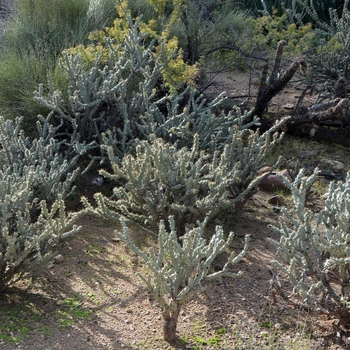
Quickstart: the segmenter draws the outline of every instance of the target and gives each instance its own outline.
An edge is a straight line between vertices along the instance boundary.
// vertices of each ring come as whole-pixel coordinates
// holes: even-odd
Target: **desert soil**
[[[146,267],[127,247],[125,243],[117,240],[114,231],[120,227],[89,217],[82,219],[80,223],[83,227],[81,233],[72,239],[63,242],[57,252],[63,256],[63,262],[54,264],[38,279],[30,283],[21,283],[0,295],[0,349],[6,350],[19,349],[35,350],[72,349],[78,350],[95,349],[259,349],[340,349],[350,347],[348,338],[337,339],[334,332],[335,320],[318,315],[310,315],[291,306],[279,297],[273,305],[270,290],[271,271],[277,272],[272,262],[274,258],[274,248],[267,242],[266,237],[278,238],[276,233],[270,229],[269,225],[276,225],[280,215],[268,201],[273,193],[260,191],[247,203],[241,217],[235,218],[233,213],[224,213],[228,219],[224,230],[236,232],[233,248],[238,254],[242,249],[245,235],[250,233],[251,241],[249,252],[233,270],[245,272],[241,279],[221,278],[208,286],[207,292],[194,297],[181,311],[177,330],[178,340],[171,345],[162,339],[162,318],[160,308],[152,299],[137,273],[147,273]],[[306,140],[300,140],[286,137],[287,146],[281,145],[277,153],[282,153],[288,158],[297,158],[302,162],[309,162],[313,164],[323,157],[337,159],[345,165],[344,174],[350,165],[349,150],[330,145],[322,145]],[[248,90],[247,76],[243,74],[221,76],[216,88],[229,89],[230,94],[246,94]],[[271,108],[282,114],[289,113],[288,105],[296,102],[297,92],[290,87],[272,101]],[[132,229],[133,240],[146,249],[155,243],[136,229]],[[95,187],[90,183],[95,174],[88,174],[82,180],[81,189],[89,192],[104,189]],[[314,193],[310,199],[310,206],[317,210],[322,204],[321,193]],[[316,151],[317,155],[309,158],[300,155],[302,151]],[[330,180],[320,179],[320,187],[326,189]],[[282,286],[287,291],[290,286],[281,275]],[[283,194],[286,206],[291,205],[291,198]],[[219,267],[224,261],[226,256],[221,256],[216,263]]]

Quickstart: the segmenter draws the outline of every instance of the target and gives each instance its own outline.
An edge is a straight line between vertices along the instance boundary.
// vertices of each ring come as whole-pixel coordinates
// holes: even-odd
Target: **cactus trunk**
[[[168,341],[170,342],[175,340],[176,336],[176,331],[179,313],[181,307],[179,303],[175,303],[175,309],[171,311],[167,310],[163,310],[164,325],[163,330],[164,340]]]

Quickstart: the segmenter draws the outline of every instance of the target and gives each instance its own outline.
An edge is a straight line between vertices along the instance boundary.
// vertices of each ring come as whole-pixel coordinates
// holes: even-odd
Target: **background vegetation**
[[[268,156],[275,144],[283,139],[282,127],[286,120],[281,120],[264,133],[258,130],[259,122],[255,116],[236,107],[225,109],[225,96],[218,96],[208,102],[199,94],[205,90],[202,80],[209,69],[215,74],[225,70],[249,70],[255,58],[260,66],[273,57],[278,42],[286,40],[286,61],[301,55],[308,63],[310,68],[301,82],[317,91],[321,100],[331,96],[333,83],[341,77],[348,79],[348,66],[350,61],[349,1],[312,2],[301,0],[286,2],[210,0],[159,0],[41,1],[21,0],[8,20],[1,39],[0,64],[0,113],[5,116],[0,122],[2,168],[0,172],[1,199],[0,242],[0,291],[19,279],[30,276],[50,258],[60,239],[78,231],[78,227],[68,228],[78,216],[89,213],[111,221],[126,219],[143,227],[159,239],[159,245],[165,244],[165,228],[169,220],[174,243],[191,237],[202,244],[203,254],[192,258],[201,269],[194,274],[198,286],[207,274],[215,255],[206,250],[199,231],[193,228],[196,223],[202,232],[209,218],[219,220],[218,209],[224,210],[234,204],[233,215],[239,216],[244,205],[264,176],[258,176],[258,170],[267,163]],[[287,246],[286,240],[272,242],[278,247],[282,263],[276,263],[293,283],[302,286],[299,296],[311,303],[316,291],[323,296],[327,271],[322,268],[321,277],[316,284],[301,285],[300,268],[295,268],[297,261],[303,266],[307,259],[299,259],[305,239],[312,242],[314,233],[307,219],[309,212],[300,204],[294,212],[283,212],[295,224],[294,214],[305,226],[288,230],[281,220],[282,229],[276,228],[297,245],[294,256],[281,254]],[[339,270],[339,281],[347,279],[349,260],[349,233],[340,218],[341,208],[336,206],[339,191],[333,186],[326,205],[329,214],[322,224],[337,228],[342,247],[332,241],[318,249],[313,245],[315,259],[306,262],[307,268],[314,271],[323,264],[313,265],[321,259],[327,269]],[[95,201],[83,200],[85,208],[78,213],[66,214],[65,202],[71,193],[73,182],[79,179],[79,165],[98,160],[100,175],[111,182],[112,193],[95,194]],[[186,257],[187,251],[179,258],[168,259],[171,244],[169,240],[166,254],[162,251],[152,266],[156,277],[168,263],[171,275],[181,268],[174,263]],[[306,189],[312,185],[313,176],[305,180],[300,172],[295,186],[286,181],[292,191],[296,205],[305,200]],[[179,293],[186,294],[194,285],[193,264],[183,264],[188,269]],[[219,244],[229,248],[220,228],[209,245],[215,253]],[[348,301],[343,295],[333,301],[348,316]],[[172,317],[164,316],[172,325],[175,333],[178,309]],[[278,79],[280,72],[263,80],[267,86]],[[161,286],[162,293],[172,293],[167,279]],[[156,278],[148,287],[155,290],[160,280]],[[159,226],[163,236],[157,237],[154,228]],[[349,319],[342,314],[336,316],[343,323]],[[127,228],[124,222],[124,240],[128,241]],[[325,210],[314,219],[321,222]],[[343,207],[348,207],[348,200],[343,197]],[[148,260],[136,247],[136,253]],[[322,248],[328,255],[321,257]],[[339,223],[330,220],[335,215]],[[181,243],[176,248],[181,253]]]

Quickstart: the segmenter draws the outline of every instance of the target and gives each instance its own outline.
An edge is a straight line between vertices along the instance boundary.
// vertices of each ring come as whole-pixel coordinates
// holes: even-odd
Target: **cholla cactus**
[[[60,143],[55,141],[48,125],[40,125],[41,137],[31,142],[24,134],[20,127],[20,118],[13,122],[0,118],[0,157],[2,165],[0,172],[0,291],[19,280],[37,273],[52,256],[52,252],[59,240],[78,231],[78,227],[71,227],[78,214],[65,215],[64,199],[71,189],[72,181],[76,178],[78,171],[68,172],[76,163],[78,155],[70,159],[66,159],[59,151]],[[77,144],[77,149],[84,153],[85,146]]]
[[[233,237],[233,232],[225,241],[222,227],[217,226],[215,233],[207,243],[203,237],[203,233],[206,222],[198,223],[198,227],[187,231],[185,235],[181,238],[181,244],[179,243],[176,232],[174,219],[170,216],[169,220],[170,226],[170,233],[167,232],[163,221],[160,222],[158,239],[159,247],[158,255],[151,247],[148,255],[135,246],[135,244],[130,240],[129,232],[124,220],[121,220],[123,228],[123,233],[115,232],[136,254],[142,258],[150,270],[150,274],[146,276],[139,273],[140,278],[146,283],[149,290],[157,302],[161,305],[164,322],[164,340],[171,341],[175,339],[178,316],[182,305],[191,297],[206,290],[207,286],[205,282],[209,281],[222,276],[227,276],[235,278],[240,277],[242,272],[236,273],[229,271],[229,266],[235,264],[241,260],[248,250],[249,236],[246,236],[244,249],[239,255],[235,256],[234,252],[232,252],[222,270],[215,272],[210,269],[212,263],[216,256],[226,250],[229,246]]]
[[[94,208],[83,198],[87,212],[104,217],[109,220],[118,219],[120,214],[135,222],[155,228],[160,220],[173,216],[176,224],[177,231],[181,236],[185,231],[185,225],[195,224],[198,220],[202,222],[206,216],[212,218],[217,214],[228,208],[232,208],[239,215],[245,203],[254,193],[255,188],[263,177],[257,177],[257,171],[264,165],[266,156],[272,147],[284,136],[274,132],[284,123],[283,119],[273,128],[261,135],[256,131],[246,129],[238,121],[228,133],[231,137],[223,149],[217,149],[211,153],[200,151],[201,135],[196,134],[192,135],[193,141],[191,152],[185,147],[179,149],[174,145],[155,138],[152,143],[145,141],[140,142],[136,147],[135,155],[127,154],[120,163],[113,151],[113,147],[107,147],[109,158],[114,174],[101,170],[101,175],[114,181],[119,185],[115,187],[113,198],[108,198],[100,193],[94,195],[99,207]]]
[[[239,108],[234,108],[227,114],[222,112],[214,114],[213,110],[218,110],[218,107],[226,97],[223,93],[209,103],[204,99],[202,95],[197,96],[193,93],[190,94],[186,106],[181,108],[180,105],[183,99],[183,95],[187,94],[187,89],[180,95],[168,101],[167,110],[167,116],[164,120],[163,124],[159,125],[154,131],[156,136],[172,143],[177,143],[178,147],[183,147],[192,148],[195,134],[199,135],[200,149],[210,152],[213,152],[218,149],[222,150],[226,144],[230,143],[236,133],[250,128],[259,126],[259,120],[255,117],[252,118],[252,111],[243,113]]]
[[[77,160],[91,147],[73,140],[68,144],[64,141],[59,141],[55,138],[57,130],[45,121],[37,123],[39,137],[33,140],[26,136],[21,127],[22,118],[18,118],[13,122],[0,117],[0,161],[2,165],[7,171],[15,173],[21,176],[27,176],[28,170],[45,172],[45,177],[37,174],[33,180],[32,184],[33,198],[40,198],[50,202],[60,194],[64,199],[72,188],[72,183],[79,173],[79,169],[71,170],[76,166]],[[66,180],[62,181],[62,175],[66,175]],[[62,148],[67,150],[65,155]]]
[[[138,29],[140,20],[134,23],[129,19],[130,28],[122,45],[115,47],[111,38],[105,38],[109,45],[109,56],[106,64],[104,58],[97,56],[91,69],[87,70],[80,55],[64,52],[60,63],[62,68],[67,74],[69,83],[68,92],[68,100],[65,100],[62,93],[54,88],[49,78],[49,93],[45,96],[43,84],[35,93],[35,100],[51,110],[50,118],[63,121],[63,126],[69,125],[64,130],[77,130],[83,140],[88,142],[97,141],[98,145],[103,144],[103,134],[107,133],[120,157],[132,146],[135,139],[145,139],[158,126],[164,122],[164,117],[159,106],[166,104],[166,96],[159,97],[158,85],[161,78],[161,74],[171,59],[175,57],[176,53],[168,54],[162,44],[156,56],[154,42],[145,47],[144,44],[145,34],[141,34]]]
[[[104,171],[100,172],[102,176],[125,185],[114,188],[114,198],[109,198],[100,193],[94,195],[99,207],[94,208],[83,198],[84,203],[88,212],[112,220],[116,218],[119,222],[119,213],[133,221],[155,229],[161,219],[167,220],[170,215],[174,217],[178,234],[182,236],[185,232],[185,224],[195,224],[198,220],[203,221],[206,216],[212,217],[221,210],[231,205],[228,199],[227,183],[231,173],[223,173],[222,169],[217,167],[219,163],[218,159],[211,160],[210,156],[199,149],[199,138],[197,134],[194,141],[193,149],[189,151],[186,147],[179,150],[175,146],[165,142],[161,139],[154,139],[152,143],[145,141],[140,142],[136,148],[135,156],[129,154],[124,157],[120,165],[113,153],[113,149],[109,148],[109,156],[113,169],[114,175]]]
[[[333,95],[332,90],[337,80],[341,77],[346,77],[348,80],[348,69],[350,62],[350,39],[348,30],[350,22],[349,0],[339,2],[333,1],[333,8],[329,8],[324,2],[316,2],[308,0],[293,0],[294,5],[290,9],[286,9],[286,13],[292,22],[302,25],[306,17],[308,21],[312,20],[315,28],[315,40],[311,41],[309,49],[303,55],[309,66],[309,70],[308,79],[312,75],[313,83],[320,92],[320,99],[328,98]],[[326,22],[319,17],[320,12],[328,12],[326,17],[330,20]],[[307,85],[311,85],[309,80]],[[298,11],[294,10],[299,7]]]
[[[273,127],[261,134],[258,130],[254,131],[244,127],[245,125],[240,123],[233,128],[232,137],[230,141],[225,144],[218,167],[223,173],[228,174],[229,178],[227,182],[231,199],[235,206],[235,214],[239,216],[247,200],[256,192],[256,188],[259,182],[267,175],[257,176],[258,170],[262,168],[266,163],[267,156],[272,150],[283,138],[285,134],[277,132],[289,117],[280,119]],[[275,169],[281,162],[282,158],[279,158],[276,163],[271,166]],[[242,118],[239,110],[237,119]]]
[[[31,189],[35,175],[34,171],[27,177],[0,172],[0,210],[1,214],[0,219],[0,293],[11,285],[22,279],[30,277],[37,276],[40,271],[45,268],[46,264],[53,256],[55,247],[60,240],[78,232],[81,227],[71,226],[77,218],[77,214],[66,216],[64,202],[60,195],[49,209],[45,201],[38,202],[32,199],[33,192]],[[39,214],[36,218],[32,218],[31,214],[33,207],[39,207]],[[45,172],[39,173],[39,175],[45,176]]]
[[[142,46],[144,37],[138,30],[139,21],[134,23],[130,20],[130,29],[122,47],[115,48],[110,41],[109,64],[102,66],[102,57],[97,56],[90,70],[86,70],[80,55],[64,52],[60,63],[63,70],[67,73],[69,82],[68,93],[68,101],[64,100],[62,93],[54,88],[49,79],[49,93],[45,97],[43,84],[35,93],[35,99],[40,103],[51,110],[50,116],[62,120],[72,128],[78,131],[84,141],[97,141],[97,145],[102,144],[102,134],[108,130],[112,133],[116,147],[122,154],[126,151],[129,141],[140,136],[140,132],[137,130],[140,119],[146,110],[153,107],[157,109],[156,84],[168,60],[155,60],[153,51],[154,47],[153,43],[146,47]],[[112,113],[106,114],[107,109],[113,109]]]
[[[138,28],[140,21],[135,22],[129,21],[130,27],[123,46],[116,48],[109,41],[109,64],[103,66],[101,57],[97,56],[91,69],[87,70],[80,55],[64,52],[60,62],[62,68],[67,74],[69,83],[68,92],[68,100],[64,99],[64,94],[55,88],[49,78],[48,85],[49,93],[45,94],[45,90],[42,84],[35,93],[35,100],[51,110],[48,118],[63,125],[60,130],[62,135],[72,132],[78,133],[85,142],[96,141],[96,146],[103,145],[112,146],[116,155],[121,158],[135,147],[135,140],[146,140],[152,134],[171,142],[181,142],[180,146],[192,146],[194,133],[201,133],[201,148],[212,149],[219,143],[223,143],[232,136],[233,127],[239,123],[234,113],[215,117],[213,111],[225,98],[222,94],[209,103],[188,87],[178,94],[168,95],[158,87],[162,73],[171,59],[177,55],[175,50],[171,56],[162,45],[155,56],[153,43],[145,47],[144,34],[140,33]],[[256,118],[253,123],[246,123],[245,128],[257,123]],[[102,155],[106,148],[102,147]]]
[[[280,241],[270,240],[277,248],[278,261],[274,263],[288,278],[292,284],[295,292],[301,297],[303,307],[327,313],[338,318],[341,325],[349,324],[349,301],[350,297],[348,288],[350,276],[349,270],[350,264],[350,173],[344,183],[331,183],[328,198],[325,202],[324,209],[317,214],[307,208],[305,203],[307,193],[317,177],[317,169],[314,174],[305,178],[302,170],[292,185],[285,177],[284,180],[292,192],[295,206],[293,210],[283,210],[284,217],[280,219],[280,227],[271,227],[276,231],[281,233]]]

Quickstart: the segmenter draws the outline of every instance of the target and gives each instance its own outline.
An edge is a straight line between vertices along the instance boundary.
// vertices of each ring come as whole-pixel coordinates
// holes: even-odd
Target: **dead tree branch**
[[[258,95],[254,109],[253,115],[255,115],[262,119],[264,113],[273,97],[284,88],[294,75],[296,71],[300,68],[303,73],[306,69],[307,65],[305,61],[301,58],[295,58],[287,70],[278,77],[279,72],[281,68],[281,63],[284,47],[288,43],[282,39],[278,44],[276,55],[270,79],[267,79],[268,71],[268,61],[264,66],[261,79]]]
[[[236,51],[242,56],[246,58],[250,58],[260,60],[267,61],[267,58],[266,58],[261,55],[257,55],[249,53],[244,52],[241,48],[235,45],[226,43],[211,49],[206,52],[205,56],[207,56],[217,51],[224,50]]]

